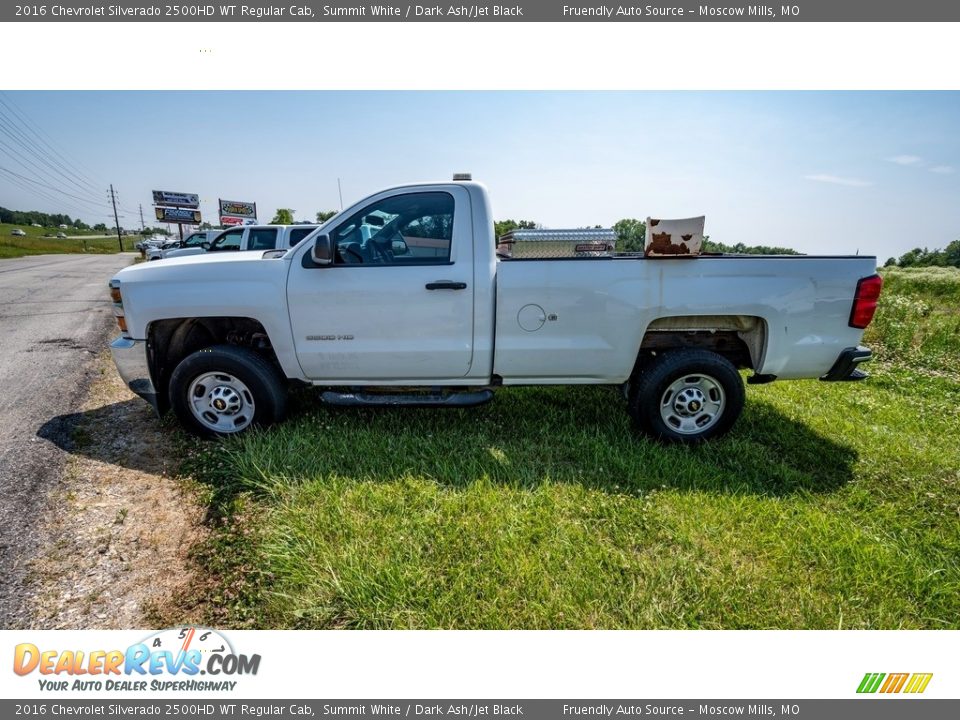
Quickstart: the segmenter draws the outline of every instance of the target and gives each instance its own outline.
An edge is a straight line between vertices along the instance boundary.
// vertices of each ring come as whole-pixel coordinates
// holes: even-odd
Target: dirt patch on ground
[[[62,479],[51,498],[46,516],[46,547],[32,563],[31,574],[36,591],[31,626],[39,628],[127,629],[148,627],[159,609],[166,616],[175,615],[176,599],[191,586],[195,566],[188,557],[191,549],[204,538],[203,510],[187,483],[175,477],[178,461],[171,432],[163,429],[149,406],[126,388],[107,356],[97,358],[99,373],[76,420],[71,451]]]

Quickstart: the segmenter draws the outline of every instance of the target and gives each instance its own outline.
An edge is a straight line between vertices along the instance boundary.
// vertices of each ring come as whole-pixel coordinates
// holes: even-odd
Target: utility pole
[[[142,231],[145,231],[145,224],[143,215],[142,202],[139,206],[140,215],[141,223],[141,227]]]
[[[343,208],[343,203],[342,192],[341,181],[339,177],[337,178],[338,186],[338,190],[340,202],[340,209],[342,212]]]
[[[121,252],[123,252],[122,237],[117,212],[115,198],[115,194],[114,189],[112,183],[110,185],[110,192],[114,215],[117,233],[119,247]]]

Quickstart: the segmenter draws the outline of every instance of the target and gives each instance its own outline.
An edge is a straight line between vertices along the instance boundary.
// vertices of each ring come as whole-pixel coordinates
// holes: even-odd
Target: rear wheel
[[[663,353],[644,366],[629,399],[629,412],[640,429],[653,438],[662,441],[695,444],[717,437],[729,431],[742,411],[745,399],[742,378],[734,365],[721,355],[705,350],[677,350]]]
[[[265,426],[282,420],[286,411],[286,390],[282,379],[276,369],[263,357],[248,349],[229,345],[220,345],[202,349],[184,358],[171,375],[169,390],[170,403],[182,425],[193,434],[206,437],[227,436],[242,432],[253,426]]]

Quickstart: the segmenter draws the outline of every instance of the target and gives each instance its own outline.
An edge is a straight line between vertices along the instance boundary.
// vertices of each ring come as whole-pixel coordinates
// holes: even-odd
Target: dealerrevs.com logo
[[[899,693],[912,694],[923,693],[933,677],[933,673],[867,673],[864,676],[855,692],[861,694],[871,694],[875,693],[888,694],[895,694]]]
[[[16,674],[24,677],[36,674],[40,689],[46,691],[103,691],[130,692],[157,691],[233,691],[238,683],[237,677],[257,675],[262,656],[237,653],[228,639],[216,630],[196,627],[184,627],[161,631],[123,649],[108,650],[46,649],[30,643],[22,643],[15,646],[13,670]]]

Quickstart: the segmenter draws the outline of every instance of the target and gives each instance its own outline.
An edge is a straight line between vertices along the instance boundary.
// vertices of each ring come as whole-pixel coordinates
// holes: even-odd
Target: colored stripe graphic
[[[923,693],[932,678],[932,673],[915,673],[912,676],[904,691],[906,693]]]
[[[878,692],[885,694],[907,693],[914,694],[923,693],[932,679],[933,673],[892,673],[888,675],[881,673],[866,673],[857,688],[856,692],[862,694],[870,694]]]
[[[875,693],[885,675],[885,673],[866,673],[856,692],[859,693]]]
[[[886,680],[880,690],[881,693],[899,693],[907,680],[909,673],[892,673],[888,675]]]

